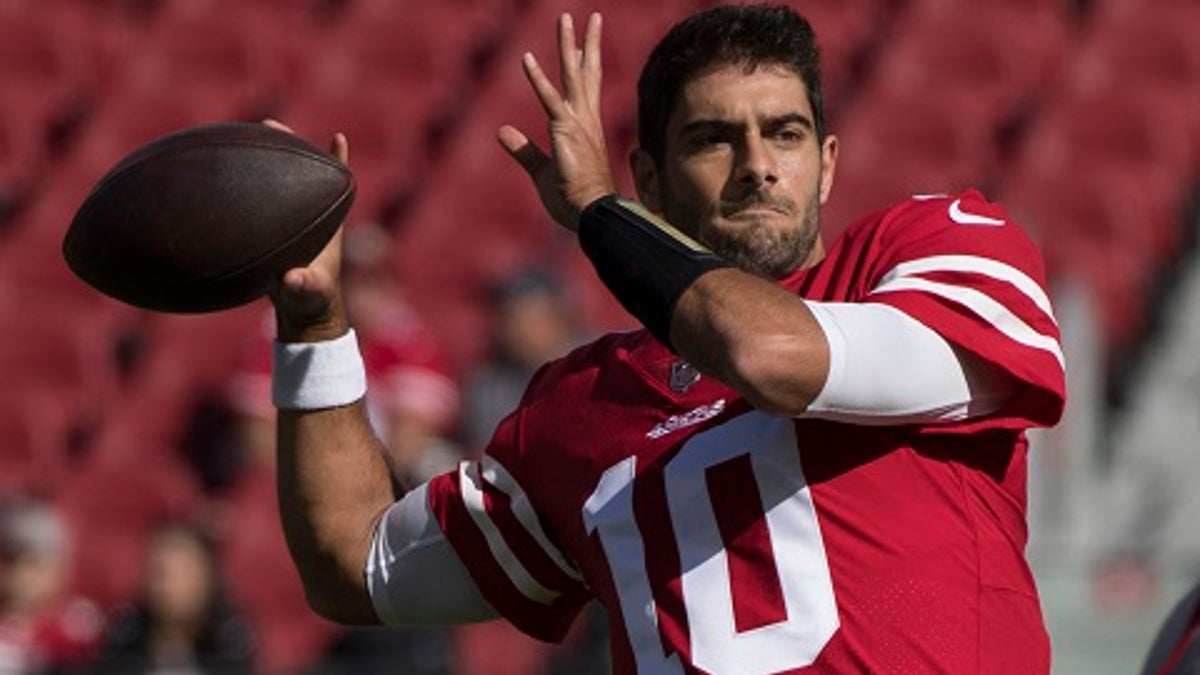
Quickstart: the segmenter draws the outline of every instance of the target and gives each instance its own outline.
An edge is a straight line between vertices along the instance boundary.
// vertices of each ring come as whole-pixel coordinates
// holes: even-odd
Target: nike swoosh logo
[[[955,199],[949,207],[949,217],[958,224],[971,225],[1000,226],[1004,225],[1006,221],[981,215],[965,212],[961,208],[961,199]]]

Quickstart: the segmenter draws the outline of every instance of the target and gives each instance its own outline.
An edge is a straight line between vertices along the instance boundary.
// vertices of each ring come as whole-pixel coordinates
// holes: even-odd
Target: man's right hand
[[[531,53],[526,53],[523,60],[525,73],[548,117],[550,137],[550,154],[532,142],[524,132],[510,125],[503,126],[498,133],[499,142],[530,176],[548,213],[559,223],[571,231],[577,231],[580,213],[592,202],[616,191],[609,162],[601,116],[601,16],[593,13],[588,21],[582,50],[577,47],[573,19],[569,13],[559,18],[558,29],[562,93],[556,88]]]
[[[329,243],[308,266],[289,269],[269,295],[275,308],[278,336],[283,342],[313,342],[337,338],[346,333],[349,327],[342,297],[340,272],[342,255],[343,228],[339,227]],[[345,165],[348,160],[348,142],[344,135],[337,133],[330,142],[330,152]],[[266,120],[265,125],[294,134],[290,128],[275,120]]]

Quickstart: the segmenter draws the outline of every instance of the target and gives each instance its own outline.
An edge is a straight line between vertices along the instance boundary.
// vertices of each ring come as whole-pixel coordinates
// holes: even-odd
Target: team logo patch
[[[672,390],[678,393],[685,393],[701,379],[701,374],[695,368],[685,361],[678,361],[672,364],[669,377],[669,385]]]

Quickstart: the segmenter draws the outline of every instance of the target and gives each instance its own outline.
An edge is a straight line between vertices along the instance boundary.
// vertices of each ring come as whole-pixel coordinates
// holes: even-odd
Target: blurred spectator
[[[1196,585],[1182,598],[1178,600],[1167,617],[1162,623],[1146,658],[1140,675],[1194,675],[1200,672],[1200,585]]]
[[[467,379],[461,436],[468,451],[483,452],[499,422],[516,408],[532,376],[543,364],[563,356],[585,340],[579,319],[571,307],[560,279],[541,268],[527,268],[501,281],[495,288],[494,302],[496,308],[490,357]],[[595,605],[576,624],[562,646],[538,643],[502,620],[459,628],[459,637],[462,647],[462,675],[525,675],[567,673],[578,675],[609,672],[606,619]]]
[[[1162,341],[1148,357],[1137,380],[1130,386],[1128,407],[1111,434],[1113,458],[1099,520],[1099,557],[1093,578],[1094,597],[1101,606],[1111,609],[1144,610],[1158,599],[1162,572],[1181,573],[1190,578],[1200,578],[1200,538],[1196,538],[1196,523],[1200,521],[1200,492],[1194,488],[1200,477],[1200,452],[1196,451],[1194,439],[1200,437],[1200,355],[1194,347],[1200,338],[1200,267],[1193,264],[1163,312],[1168,324]]]
[[[389,452],[389,460],[397,478],[414,485],[455,466],[462,453],[448,438],[458,419],[460,400],[458,385],[452,375],[444,349],[406,300],[393,271],[388,254],[391,249],[386,230],[370,222],[362,222],[346,229],[343,268],[344,289],[348,312],[358,335],[370,382],[368,401],[374,423]]]
[[[0,675],[28,675],[66,672],[87,662],[93,655],[103,628],[103,618],[96,604],[68,592],[72,555],[70,537],[63,519],[50,504],[12,499],[0,503]]]
[[[568,303],[560,280],[542,269],[528,269],[502,281],[496,288],[495,297],[496,314],[490,356],[468,380],[464,406],[462,436],[465,446],[471,451],[479,451],[486,446],[499,422],[516,407],[532,375],[546,362],[562,356],[584,340],[578,320]]]
[[[1117,443],[1104,504],[1106,512],[1100,520],[1106,530],[1092,582],[1097,602],[1107,609],[1143,610],[1157,601],[1164,564],[1200,576],[1200,541],[1193,535],[1200,512],[1200,498],[1193,486],[1200,475],[1200,456],[1191,440],[1200,437],[1200,379],[1177,381],[1177,386],[1168,385],[1169,380],[1158,380],[1155,387],[1135,395],[1128,419],[1115,435]]]
[[[248,623],[227,597],[218,567],[215,544],[203,530],[183,522],[162,526],[152,537],[145,559],[140,596],[133,605],[120,610],[114,616],[106,636],[104,648],[95,666],[95,672],[105,675],[233,675],[253,672],[253,637]]]

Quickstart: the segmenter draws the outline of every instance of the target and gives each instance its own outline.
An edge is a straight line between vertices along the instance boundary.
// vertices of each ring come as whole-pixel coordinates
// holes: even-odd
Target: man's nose
[[[736,171],[736,179],[740,183],[756,186],[775,183],[778,179],[774,155],[765,139],[756,133],[747,134],[738,153]]]

